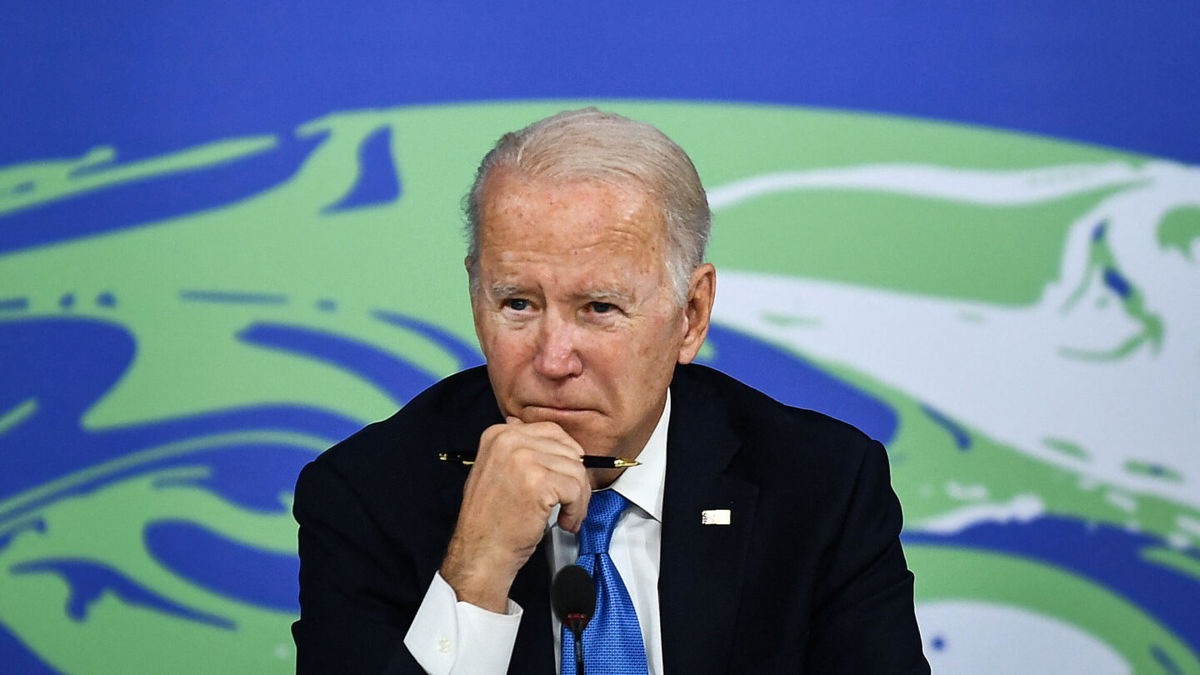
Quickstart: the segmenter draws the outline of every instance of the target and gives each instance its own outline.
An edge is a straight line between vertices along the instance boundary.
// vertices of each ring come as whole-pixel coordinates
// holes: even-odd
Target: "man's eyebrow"
[[[597,289],[579,293],[576,297],[591,302],[617,303],[628,304],[632,302],[633,298],[629,293],[613,289]],[[492,297],[506,298],[530,294],[529,288],[513,284],[493,284],[489,288]]]
[[[491,295],[495,297],[510,297],[521,294],[525,292],[523,288],[519,286],[510,284],[493,284],[490,288]]]
[[[592,302],[617,303],[628,303],[632,301],[632,296],[627,293],[615,290],[607,289],[592,290],[580,295],[585,299]]]

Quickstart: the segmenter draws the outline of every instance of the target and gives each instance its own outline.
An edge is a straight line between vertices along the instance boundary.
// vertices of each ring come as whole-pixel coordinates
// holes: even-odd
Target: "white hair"
[[[504,134],[482,160],[473,185],[465,200],[466,224],[472,293],[476,291],[482,207],[487,179],[495,169],[503,169],[528,178],[571,181],[605,181],[627,185],[632,183],[658,201],[667,229],[668,246],[666,264],[677,302],[681,305],[686,298],[691,274],[703,261],[711,227],[711,214],[704,189],[694,165],[682,148],[653,126],[591,107],[561,113],[538,121],[518,131]]]

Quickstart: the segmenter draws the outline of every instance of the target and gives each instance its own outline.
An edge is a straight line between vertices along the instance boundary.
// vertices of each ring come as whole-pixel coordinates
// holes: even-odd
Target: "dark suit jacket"
[[[664,662],[667,673],[928,673],[913,613],[913,581],[900,549],[901,512],[890,484],[884,448],[850,426],[814,412],[787,407],[717,371],[700,366],[678,367],[672,386],[659,586]],[[369,426],[320,456],[303,470],[297,485],[294,513],[299,524],[301,618],[293,625],[300,671],[329,673],[422,672],[401,642],[442,558],[454,526],[468,468],[437,460],[438,451],[475,448],[483,428],[502,421],[484,369],[478,368],[454,375],[421,394],[390,419]],[[550,569],[540,547],[516,578],[510,596],[525,609],[510,666],[510,673],[554,673],[549,597]],[[730,526],[701,525],[701,510],[721,508],[733,512]]]

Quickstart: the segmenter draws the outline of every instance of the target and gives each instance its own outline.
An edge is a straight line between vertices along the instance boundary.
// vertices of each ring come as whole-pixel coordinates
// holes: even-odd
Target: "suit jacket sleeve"
[[[423,597],[424,587],[415,581],[416,569],[408,569],[363,501],[331,464],[318,460],[305,467],[297,483],[294,514],[299,525],[300,577],[302,615],[292,628],[297,650],[297,673],[424,673],[403,645],[403,638]],[[414,583],[402,583],[406,579],[414,579]]]
[[[913,611],[913,575],[907,569],[899,538],[902,522],[900,505],[890,485],[888,463],[883,446],[871,440],[871,446],[863,456],[845,506],[839,534],[833,541],[825,558],[825,574],[816,594],[806,671],[817,673],[929,673],[929,667],[924,657]]]

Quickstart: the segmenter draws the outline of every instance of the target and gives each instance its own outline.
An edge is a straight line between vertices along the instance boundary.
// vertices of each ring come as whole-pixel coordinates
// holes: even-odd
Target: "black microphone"
[[[555,614],[574,636],[574,650],[577,675],[585,675],[583,653],[582,633],[595,612],[596,598],[595,585],[591,577],[585,569],[577,565],[568,565],[557,572],[552,583],[552,603]]]

